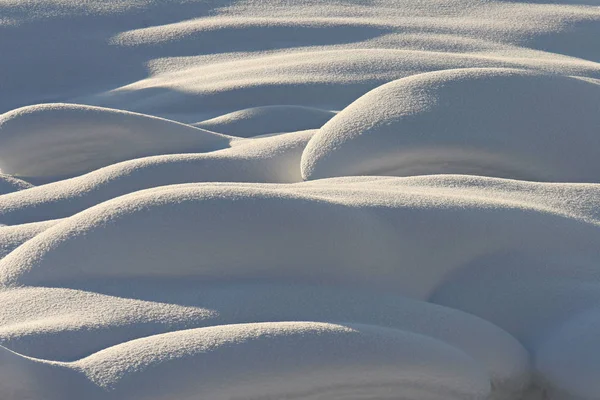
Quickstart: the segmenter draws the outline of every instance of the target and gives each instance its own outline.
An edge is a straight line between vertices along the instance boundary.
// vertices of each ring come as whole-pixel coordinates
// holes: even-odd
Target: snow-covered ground
[[[0,0],[0,400],[600,400],[600,0]]]

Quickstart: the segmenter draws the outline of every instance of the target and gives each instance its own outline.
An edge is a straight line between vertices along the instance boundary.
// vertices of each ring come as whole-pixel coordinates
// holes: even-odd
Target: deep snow
[[[600,393],[600,126],[600,4],[598,0],[512,1],[484,0],[168,0],[0,0],[0,400],[272,400],[276,399],[413,400],[597,400]]]

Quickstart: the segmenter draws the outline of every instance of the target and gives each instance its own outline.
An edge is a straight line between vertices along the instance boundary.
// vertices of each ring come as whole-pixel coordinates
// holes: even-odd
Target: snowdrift
[[[0,115],[0,168],[6,174],[32,179],[73,176],[124,160],[157,154],[202,152],[220,149],[228,146],[228,138],[224,136],[167,120],[116,110],[69,104],[48,104],[22,108]]]
[[[342,1],[244,1],[240,0],[102,1],[40,0],[32,3],[0,0],[0,400],[271,400],[275,399],[534,400],[597,400],[600,389],[600,130],[600,3],[596,0],[533,1],[409,0]]]
[[[217,132],[226,132],[227,134],[239,137],[250,137],[270,134],[299,131],[319,128],[336,114],[333,112],[315,108],[296,106],[267,106],[265,107],[257,107],[238,111],[193,124],[194,126]]]
[[[323,127],[307,146],[302,159],[302,174],[305,179],[316,179],[337,176],[366,175],[389,175],[404,176],[448,173],[471,174],[537,181],[576,182],[597,182],[600,178],[600,112],[600,85],[572,77],[555,76],[510,69],[466,69],[435,72],[413,76],[386,84],[366,94],[347,107]]]

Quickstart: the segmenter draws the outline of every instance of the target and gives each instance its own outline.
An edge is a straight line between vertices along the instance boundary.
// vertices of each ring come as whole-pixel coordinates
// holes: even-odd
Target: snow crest
[[[28,2],[0,0],[0,398],[4,400],[271,400],[275,399],[538,400],[596,400],[600,391],[600,65],[600,4],[597,0],[531,1],[411,0],[329,1],[245,0],[101,1],[43,0]]]

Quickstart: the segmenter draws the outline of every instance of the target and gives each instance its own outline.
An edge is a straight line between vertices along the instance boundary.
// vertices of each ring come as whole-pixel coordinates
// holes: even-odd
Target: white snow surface
[[[111,0],[0,0],[0,400],[286,400],[599,400],[600,366],[600,2],[596,0]]]

